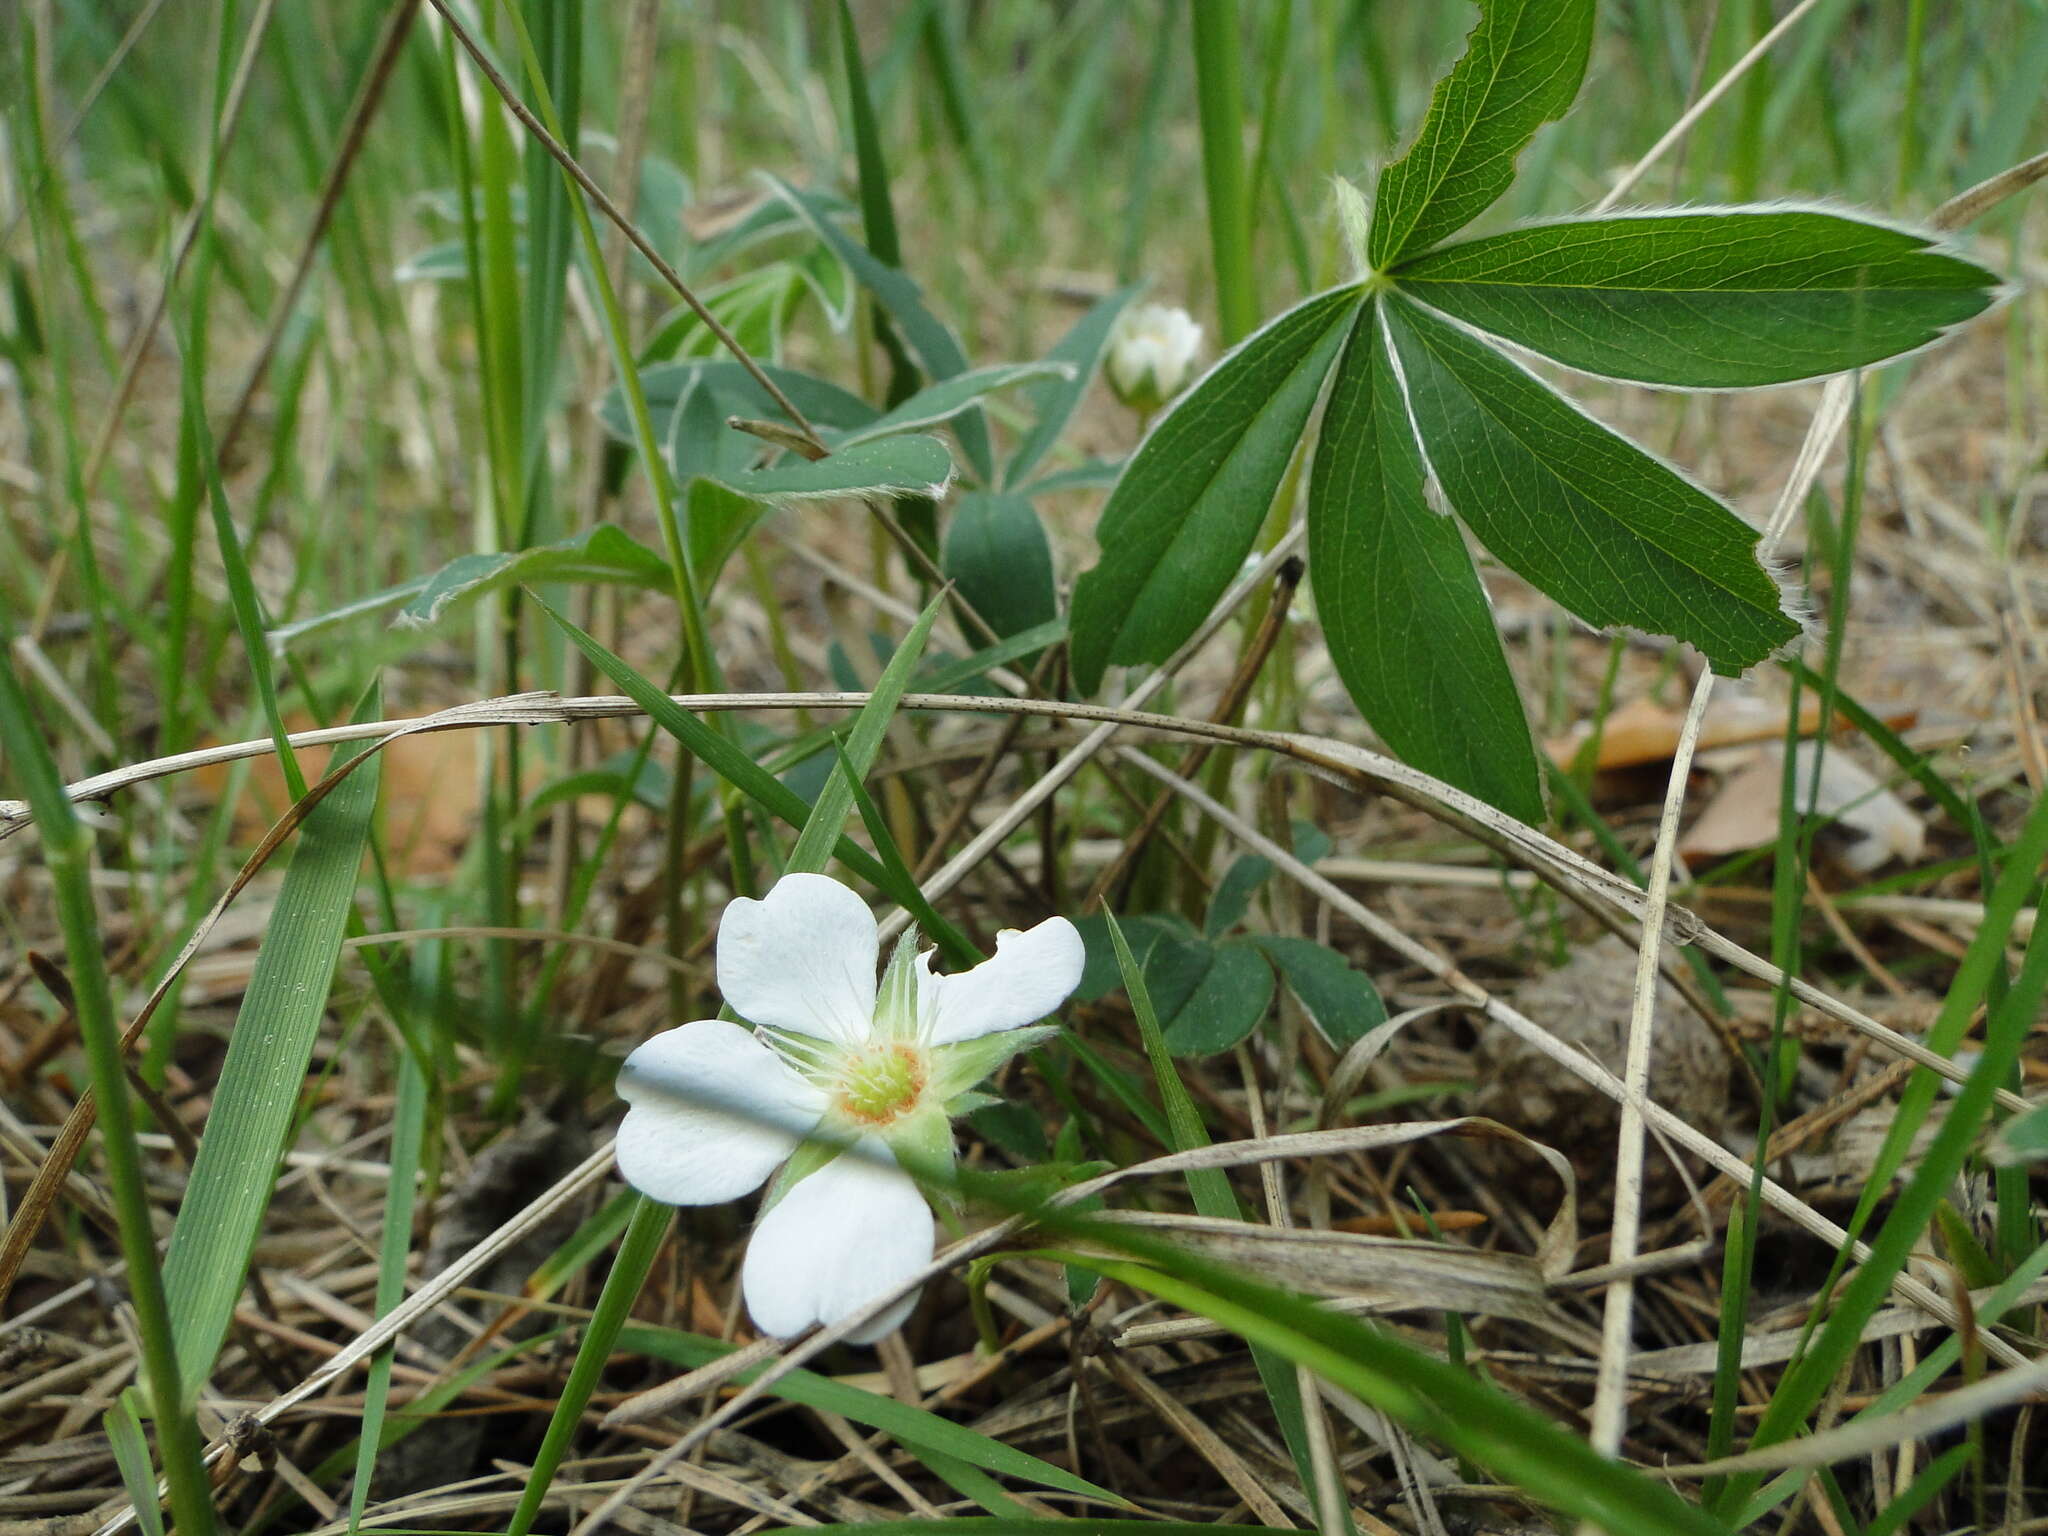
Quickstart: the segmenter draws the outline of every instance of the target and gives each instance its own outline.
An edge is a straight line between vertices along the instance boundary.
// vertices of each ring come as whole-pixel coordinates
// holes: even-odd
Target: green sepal
[[[931,1052],[932,1072],[928,1091],[940,1102],[946,1103],[985,1080],[1014,1055],[1044,1042],[1058,1034],[1056,1026],[1034,1026],[1025,1028],[1000,1031],[969,1040],[934,1047]]]
[[[953,1181],[955,1150],[950,1118],[934,1097],[928,1095],[925,1104],[891,1125],[875,1133],[891,1151],[902,1170],[925,1186],[927,1195],[949,1187]]]
[[[981,1110],[998,1106],[1005,1102],[998,1096],[977,1090],[969,1090],[945,1102],[945,1110],[949,1118],[959,1118]]]

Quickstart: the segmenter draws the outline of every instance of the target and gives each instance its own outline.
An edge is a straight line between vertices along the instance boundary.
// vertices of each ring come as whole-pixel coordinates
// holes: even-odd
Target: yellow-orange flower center
[[[896,1043],[868,1049],[846,1063],[840,1072],[834,1106],[844,1117],[865,1128],[879,1128],[895,1122],[917,1105],[926,1085],[927,1071],[923,1052],[908,1044]]]

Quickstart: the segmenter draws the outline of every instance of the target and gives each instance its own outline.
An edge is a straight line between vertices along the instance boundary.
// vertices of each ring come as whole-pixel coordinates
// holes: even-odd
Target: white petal
[[[784,875],[762,900],[737,898],[725,908],[717,940],[717,972],[720,989],[732,1008],[752,1023],[845,1043],[865,1041],[873,1018],[879,941],[874,917],[856,892],[836,881],[814,874]]]
[[[616,1088],[631,1107],[619,1129],[615,1154],[622,1174],[633,1186],[656,1200],[678,1205],[712,1204],[738,1198],[759,1187],[820,1119],[827,1098],[742,1027],[722,1020],[692,1022],[655,1036],[636,1049],[621,1066]]]
[[[1079,984],[1085,961],[1085,948],[1077,929],[1063,917],[1050,917],[1027,931],[1004,930],[998,935],[996,956],[964,974],[927,977],[927,985],[937,989],[931,1044],[947,1044],[1033,1023],[1054,1011]]]
[[[829,1325],[907,1281],[930,1261],[934,1250],[933,1215],[923,1196],[880,1141],[870,1136],[797,1184],[763,1217],[752,1238],[743,1264],[742,1284],[749,1315],[764,1333],[787,1338],[812,1324]],[[870,1343],[895,1330],[915,1305],[916,1291],[848,1338],[854,1343]]]

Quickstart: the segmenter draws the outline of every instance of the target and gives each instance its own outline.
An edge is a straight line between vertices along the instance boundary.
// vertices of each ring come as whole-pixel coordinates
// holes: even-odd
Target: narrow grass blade
[[[173,1317],[158,1267],[156,1246],[102,940],[92,896],[89,835],[79,821],[12,663],[13,627],[0,613],[0,708],[0,749],[34,816],[66,946],[77,1026],[91,1065],[103,1149],[142,1350],[142,1368],[156,1422],[176,1527],[185,1536],[211,1536],[217,1525],[190,1394],[182,1389]]]
[[[136,1523],[143,1536],[165,1536],[157,1478],[136,1405],[136,1388],[125,1389],[102,1418],[121,1479],[136,1515]]]
[[[548,1490],[567,1453],[582,1416],[667,1233],[673,1213],[669,1207],[636,1195],[637,1204],[559,1397],[540,1450],[536,1453],[522,1498],[508,1526],[508,1536],[526,1536],[540,1512]]]
[[[794,1370],[779,1378],[769,1390],[771,1396],[838,1414],[852,1422],[890,1434],[909,1448],[949,1456],[986,1471],[1122,1506],[1123,1501],[1106,1489],[1031,1455],[929,1411],[804,1370]],[[733,1352],[734,1345],[681,1331],[635,1325],[621,1331],[619,1348],[693,1370]],[[760,1374],[761,1367],[737,1373],[733,1381],[744,1384]]]
[[[1191,11],[1197,99],[1217,308],[1223,344],[1233,347],[1255,328],[1259,311],[1253,268],[1249,189],[1243,162],[1243,101],[1240,60],[1243,51],[1236,0],[1204,0]]]
[[[673,702],[672,698],[537,596],[532,600],[590,660],[660,726],[715,772],[785,823],[800,829],[810,817],[812,807],[723,736]],[[974,946],[958,930],[932,910],[915,886],[892,874],[876,858],[843,836],[835,849],[840,861],[919,917],[929,935],[953,952],[974,953]]]
[[[2022,969],[2005,998],[1991,1011],[1979,1060],[1950,1103],[1941,1126],[1871,1244],[1871,1256],[1846,1282],[1828,1319],[1808,1351],[1786,1372],[1757,1426],[1750,1447],[1760,1448],[1791,1436],[1804,1424],[1861,1340],[1863,1325],[1881,1304],[1977,1141],[2048,988],[2048,924],[2039,924],[2030,942]],[[2032,890],[2048,844],[2048,796],[2035,804],[1987,907],[1986,919],[1964,960],[1927,1042],[1934,1049],[1951,1052],[1988,987],[2016,913]],[[1910,1138],[1927,1115],[1935,1079],[1922,1069],[1909,1083],[1894,1123],[1863,1204],[1869,1206],[1888,1189],[1897,1160],[1892,1142]],[[1719,1507],[1725,1512],[1744,1505],[1761,1482],[1760,1473],[1732,1477]]]
[[[427,1105],[427,1080],[422,1066],[410,1049],[400,1045],[398,1080],[389,1156],[390,1172],[379,1255],[375,1313],[381,1318],[403,1299],[409,1255],[412,1247],[413,1221]],[[389,1347],[372,1358],[367,1374],[357,1459],[350,1500],[349,1525],[351,1536],[361,1527],[380,1446],[395,1353]]]
[[[1208,1145],[1210,1140],[1193,1101],[1179,1075],[1146,986],[1142,968],[1134,958],[1114,914],[1103,914],[1165,1110],[1171,1151],[1185,1151]],[[1318,1486],[1297,1373],[1274,1351],[1258,1341],[1252,1341],[1254,1361],[1305,1490],[1314,1498]],[[1220,1169],[1189,1170],[1185,1182],[1199,1214],[1240,1221],[1243,1215],[1226,1172]],[[1335,1512],[1340,1527],[1350,1527],[1348,1509]]]
[[[942,595],[929,604],[896,650],[877,681],[869,699],[856,716],[846,737],[840,771],[830,777],[816,800],[785,865],[787,872],[820,873],[826,868],[854,806],[854,792],[873,766],[896,708],[922,656],[931,628],[945,600]]]
[[[164,1285],[172,1313],[183,1389],[195,1393],[211,1369],[239,1297],[292,1124],[338,958],[372,822],[381,758],[360,766],[312,810],[303,824],[229,1041],[199,1149],[163,1263]],[[360,721],[379,718],[381,693],[373,687],[355,714]]]

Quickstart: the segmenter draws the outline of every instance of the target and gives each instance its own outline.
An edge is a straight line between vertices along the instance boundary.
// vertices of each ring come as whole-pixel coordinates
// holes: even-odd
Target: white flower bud
[[[1127,309],[1118,320],[1110,338],[1106,368],[1107,377],[1118,398],[1137,411],[1150,414],[1178,394],[1192,378],[1204,331],[1184,309],[1170,305],[1144,304]]]

